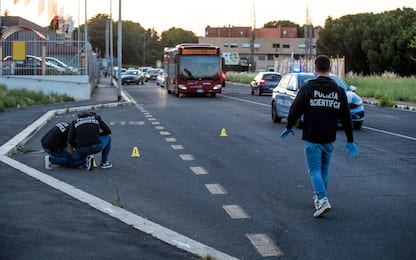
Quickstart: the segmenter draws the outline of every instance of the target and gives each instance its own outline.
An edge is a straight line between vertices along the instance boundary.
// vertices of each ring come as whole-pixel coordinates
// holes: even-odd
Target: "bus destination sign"
[[[191,48],[193,49],[188,48],[190,49],[182,49],[182,55],[218,55],[217,49],[197,49]]]

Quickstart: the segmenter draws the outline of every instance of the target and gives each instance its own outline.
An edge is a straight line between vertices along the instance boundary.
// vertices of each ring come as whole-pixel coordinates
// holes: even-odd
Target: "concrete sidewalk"
[[[198,257],[144,233],[65,194],[23,173],[5,162],[11,160],[4,152],[0,157],[0,231],[0,259],[197,259]],[[13,109],[0,113],[0,143],[3,152],[10,148],[3,146],[50,110],[66,109],[70,107],[98,105],[102,103],[117,102],[118,96],[117,88],[110,85],[110,78],[102,78],[98,87],[94,90],[91,100],[85,101]]]

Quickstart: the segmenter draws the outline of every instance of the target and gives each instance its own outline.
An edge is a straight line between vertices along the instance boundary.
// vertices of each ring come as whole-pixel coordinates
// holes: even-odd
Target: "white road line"
[[[154,117],[150,114],[145,114],[146,119],[147,118],[149,118]]]
[[[156,126],[155,128],[158,130],[165,130],[165,127],[163,126]]]
[[[225,194],[227,193],[223,187],[221,186],[223,185],[217,184],[205,184],[205,185],[209,192],[213,195],[220,195]]]
[[[145,122],[143,121],[129,121],[129,125],[145,125]]]
[[[175,150],[180,150],[184,149],[183,145],[171,145],[171,148]]]
[[[190,161],[195,159],[194,158],[191,154],[180,154],[179,156],[182,160],[186,161]]]
[[[203,167],[197,166],[194,166],[190,167],[191,170],[194,174],[199,175],[204,175],[208,174],[208,171]]]
[[[377,132],[383,133],[385,134],[394,136],[407,139],[409,140],[416,141],[416,138],[412,137],[399,134],[391,132],[378,129],[365,126],[362,126],[362,128]]]
[[[265,234],[245,234],[261,256],[266,257],[280,256],[284,255],[284,254],[277,245],[275,245],[271,239]]]
[[[147,119],[149,120],[147,121],[156,121],[156,119],[151,117]]]
[[[171,245],[204,258],[208,256],[214,257],[214,259],[238,259],[233,257],[192,239],[160,225],[145,218],[143,218],[125,209],[115,206],[108,202],[66,183],[59,180],[49,175],[43,173],[15,160],[3,155],[0,155],[0,161],[62,192],[80,201],[85,203],[94,208],[134,228],[150,235]]]
[[[233,219],[246,219],[251,217],[239,206],[237,205],[223,205],[224,210],[226,211],[229,216]]]
[[[267,107],[271,107],[271,105],[269,104],[265,104],[258,102],[248,100],[234,97],[232,97],[222,94],[221,96],[226,98],[235,100],[244,102],[258,105]]]
[[[152,125],[160,125],[160,122],[159,122],[153,121],[155,122],[151,122]]]
[[[165,138],[165,141],[168,142],[177,142],[177,139],[175,138],[169,137],[171,138]]]
[[[170,135],[171,135],[170,132],[166,131],[160,131],[160,134],[165,136]]]

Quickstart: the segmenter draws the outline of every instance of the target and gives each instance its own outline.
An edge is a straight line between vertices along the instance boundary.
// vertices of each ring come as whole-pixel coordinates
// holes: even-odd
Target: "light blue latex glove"
[[[358,156],[359,152],[359,150],[355,143],[353,142],[351,143],[347,143],[344,148],[344,151],[348,151],[350,156],[350,157],[354,158],[354,157]]]
[[[289,129],[289,131],[286,127],[281,133],[280,136],[282,139],[286,138],[289,133],[291,133],[294,137],[294,133],[293,129]]]

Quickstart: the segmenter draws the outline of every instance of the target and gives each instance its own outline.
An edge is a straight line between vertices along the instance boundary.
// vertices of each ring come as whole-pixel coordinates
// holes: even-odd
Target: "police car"
[[[282,77],[277,87],[274,88],[272,93],[271,108],[271,113],[273,122],[277,123],[281,122],[282,118],[287,118],[291,106],[299,90],[310,80],[317,76],[313,73],[300,72],[298,73],[289,73]],[[357,130],[361,128],[364,120],[364,108],[362,100],[355,92],[356,87],[350,86],[338,76],[331,74],[330,77],[335,83],[345,91],[348,99],[353,127]],[[295,126],[302,127],[302,119],[300,119]]]

